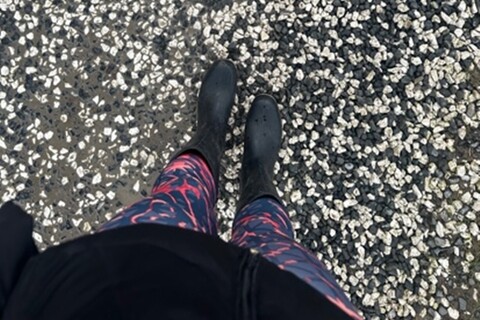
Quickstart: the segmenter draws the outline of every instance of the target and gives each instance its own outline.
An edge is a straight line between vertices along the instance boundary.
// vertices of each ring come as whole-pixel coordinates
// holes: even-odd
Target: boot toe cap
[[[218,60],[211,66],[203,82],[217,82],[217,85],[236,85],[237,75],[237,71],[235,66],[232,61],[226,60]]]
[[[235,66],[231,61],[225,60],[219,60],[212,65],[203,79],[199,97],[199,103],[202,109],[211,107],[221,109],[226,107],[230,108],[233,103],[236,91],[237,75]],[[219,110],[214,110],[214,112],[221,111]]]

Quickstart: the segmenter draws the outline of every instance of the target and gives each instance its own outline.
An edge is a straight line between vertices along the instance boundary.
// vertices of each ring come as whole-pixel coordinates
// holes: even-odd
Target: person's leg
[[[280,115],[276,102],[272,97],[263,95],[256,98],[253,103],[247,117],[244,150],[240,180],[240,198],[237,206],[238,210],[234,220],[232,235],[232,242],[236,245],[258,251],[262,256],[282,269],[291,272],[308,283],[337,306],[343,310],[354,319],[361,319],[357,314],[353,306],[335,280],[322,263],[310,252],[294,241],[293,229],[289,217],[273,183],[274,173],[274,166],[277,160],[281,144],[281,137],[282,133]]]
[[[351,303],[323,263],[317,257],[294,240],[294,231],[287,212],[283,205],[273,198],[269,197],[261,197],[248,204],[236,214],[233,225],[232,238],[231,242],[238,246],[258,251],[262,256],[283,270],[293,273],[298,277],[308,283],[354,319],[362,319],[357,313],[355,308]]]
[[[225,138],[228,128],[228,120],[234,102],[237,78],[235,66],[230,62],[223,59],[214,63],[203,78],[198,101],[196,134],[192,138],[177,154],[164,170],[157,180],[150,196],[130,206],[102,227],[100,231],[141,223],[154,223],[179,227],[216,235],[216,215],[214,211],[220,168],[220,162],[225,146]]]
[[[102,226],[100,231],[141,223],[155,223],[185,228],[213,235],[217,235],[216,222],[216,214],[214,209],[217,191],[213,176],[207,164],[199,154],[187,153],[181,155],[170,162],[157,179],[150,196],[126,208],[115,217]]]

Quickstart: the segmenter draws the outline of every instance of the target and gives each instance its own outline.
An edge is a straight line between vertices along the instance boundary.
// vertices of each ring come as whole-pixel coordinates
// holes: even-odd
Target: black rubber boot
[[[280,116],[277,104],[273,97],[266,95],[260,95],[254,101],[248,114],[245,132],[244,152],[240,177],[240,198],[236,208],[239,212],[244,206],[261,197],[268,196],[274,198],[281,203],[282,202],[273,183],[274,167],[275,163],[278,159],[278,155],[281,145],[281,136],[282,132]]]
[[[228,121],[234,101],[236,92],[237,74],[235,66],[231,61],[225,60],[219,60],[214,63],[207,72],[203,79],[199,96],[197,112],[197,127],[195,135],[191,139],[175,156],[192,151],[200,153],[206,161],[213,175],[216,185],[218,185],[221,158],[223,154],[225,146],[225,139],[228,128]]]

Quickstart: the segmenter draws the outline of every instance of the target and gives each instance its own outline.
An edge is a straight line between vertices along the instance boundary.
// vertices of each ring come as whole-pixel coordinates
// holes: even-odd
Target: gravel
[[[272,93],[279,102],[283,119],[284,139],[280,164],[276,167],[278,187],[288,204],[298,240],[318,254],[367,319],[475,319],[480,313],[480,128],[480,5],[478,0],[421,1],[387,0],[361,1],[318,0],[240,1],[225,0],[100,1],[46,1],[41,4],[30,1],[0,0],[0,200],[16,199],[36,219],[34,238],[42,249],[95,230],[121,208],[147,194],[160,169],[179,146],[192,137],[195,107],[201,76],[214,59],[229,58],[237,64],[240,76],[238,97],[231,120],[233,131],[228,136],[221,196],[217,206],[222,237],[227,240],[235,209],[245,113],[257,93]]]

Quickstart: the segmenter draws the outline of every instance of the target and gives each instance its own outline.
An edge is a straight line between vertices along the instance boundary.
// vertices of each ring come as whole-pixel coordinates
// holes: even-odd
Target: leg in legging
[[[217,189],[210,170],[201,156],[195,153],[186,153],[179,156],[169,163],[157,179],[153,188],[151,195],[126,208],[100,228],[100,231],[142,223],[155,223],[189,229],[217,236],[217,225],[216,214],[214,209]]]
[[[236,216],[233,224],[232,243],[242,247],[256,249],[262,256],[282,269],[291,272],[308,283],[354,319],[361,319],[356,310],[323,263],[317,259],[314,255],[295,241],[293,228],[286,210],[278,201],[270,197],[262,197],[245,206]]]

